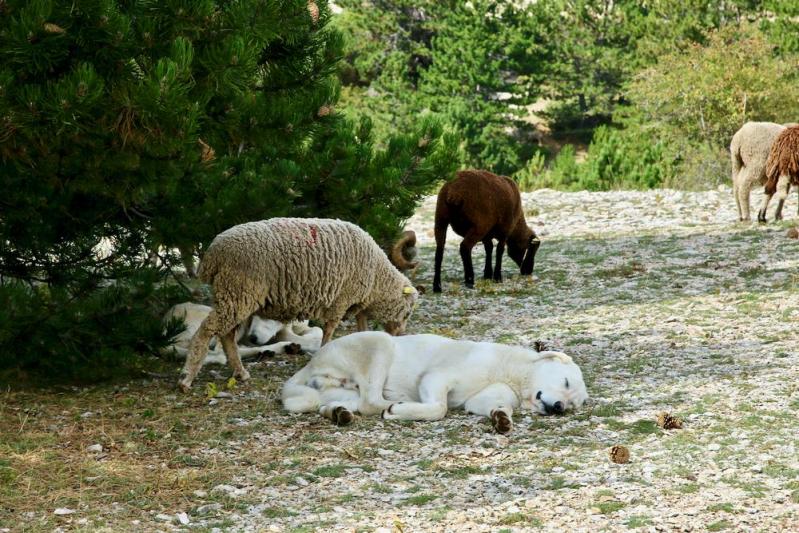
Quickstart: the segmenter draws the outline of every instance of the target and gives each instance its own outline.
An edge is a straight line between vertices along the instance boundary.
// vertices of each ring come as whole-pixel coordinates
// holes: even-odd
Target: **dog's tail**
[[[291,412],[305,413],[318,411],[321,404],[321,397],[318,390],[307,385],[309,371],[307,366],[306,366],[289,379],[285,384],[282,390],[282,401],[284,409]]]

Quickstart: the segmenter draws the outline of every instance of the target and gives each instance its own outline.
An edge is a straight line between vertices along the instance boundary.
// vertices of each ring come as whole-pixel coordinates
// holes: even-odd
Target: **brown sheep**
[[[486,253],[484,279],[492,279],[497,282],[502,282],[501,268],[502,256],[507,242],[509,256],[519,266],[522,275],[532,275],[535,255],[541,243],[533,230],[525,222],[519,189],[515,182],[507,177],[480,170],[465,170],[457,173],[457,177],[443,186],[438,195],[435,216],[435,236],[436,242],[435,269],[433,287],[434,292],[441,292],[441,269],[447,229],[450,224],[454,231],[465,238],[460,245],[460,253],[464,268],[465,286],[474,288],[474,274],[471,256],[472,248],[482,240]],[[497,240],[496,265],[492,270],[491,259],[494,238]]]
[[[786,128],[778,135],[771,146],[766,164],[766,175],[765,192],[766,196],[758,217],[760,222],[765,222],[766,207],[773,196],[779,189],[778,204],[775,214],[775,220],[780,220],[782,208],[791,186],[799,186],[799,126],[794,125]]]

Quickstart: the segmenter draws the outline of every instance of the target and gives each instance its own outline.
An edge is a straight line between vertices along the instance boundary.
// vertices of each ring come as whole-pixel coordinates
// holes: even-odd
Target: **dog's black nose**
[[[564,406],[562,402],[557,401],[553,404],[548,404],[544,403],[544,409],[547,414],[563,414],[565,410],[564,411]]]
[[[252,344],[258,344],[258,336],[255,334],[251,334],[249,337],[249,342]]]

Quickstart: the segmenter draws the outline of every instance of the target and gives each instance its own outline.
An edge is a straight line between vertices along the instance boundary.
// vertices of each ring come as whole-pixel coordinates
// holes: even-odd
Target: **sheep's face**
[[[405,286],[402,290],[400,297],[389,298],[379,302],[373,306],[368,312],[370,316],[383,321],[384,328],[390,335],[403,335],[407,322],[415,307],[418,296],[418,291],[413,287],[409,286]]]
[[[520,268],[521,275],[531,275],[533,271],[535,256],[540,245],[540,241],[534,234],[526,240],[525,246],[521,246],[512,240],[508,240],[508,254],[511,258]]]

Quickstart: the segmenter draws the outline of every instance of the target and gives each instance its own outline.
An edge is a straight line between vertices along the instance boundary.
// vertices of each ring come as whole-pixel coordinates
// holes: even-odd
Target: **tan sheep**
[[[367,319],[379,320],[390,334],[402,334],[418,295],[410,281],[395,268],[371,236],[354,224],[338,220],[322,219],[276,218],[235,226],[219,234],[208,247],[200,263],[199,278],[213,287],[214,308],[192,338],[180,386],[184,390],[188,390],[201,367],[211,336],[219,337],[234,376],[246,381],[250,376],[242,365],[236,347],[235,335],[237,326],[253,315],[286,322],[295,320],[318,319],[324,322],[323,344],[330,340],[335,329],[344,317],[357,316],[359,331],[367,329]]]
[[[794,124],[781,125],[769,122],[746,122],[733,136],[730,147],[733,190],[739,213],[739,220],[747,222],[750,218],[750,195],[752,187],[756,184],[766,184],[766,167],[770,149],[777,136],[787,127]],[[758,219],[761,223],[766,221],[766,210],[771,196],[766,196],[758,212]],[[775,219],[781,219],[782,203],[779,203],[775,212]]]

